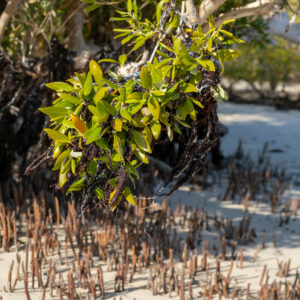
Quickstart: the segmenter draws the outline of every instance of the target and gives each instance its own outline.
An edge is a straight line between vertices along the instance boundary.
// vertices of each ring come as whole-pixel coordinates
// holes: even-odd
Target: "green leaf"
[[[92,89],[92,75],[90,71],[89,71],[87,75],[87,77],[85,81],[83,89],[84,95],[84,96],[88,96],[91,93]]]
[[[198,90],[195,85],[194,85],[190,83],[184,83],[182,86],[182,91],[186,93],[194,92],[198,93]]]
[[[91,60],[89,64],[90,72],[91,72],[93,76],[95,81],[100,88],[102,87],[103,83],[102,84],[103,77],[103,73],[101,68],[95,60]]]
[[[160,45],[169,51],[173,53],[175,52],[169,47],[161,42],[159,42]]]
[[[135,156],[141,161],[146,164],[149,164],[149,161],[147,156],[145,152],[138,148],[137,147],[134,151]]]
[[[134,36],[135,38],[135,35],[128,35],[128,36],[121,40],[121,44],[124,45],[130,41]]]
[[[102,138],[98,140],[97,139],[96,143],[99,148],[104,150],[108,151],[110,150],[110,146],[106,139],[104,138]]]
[[[87,14],[99,8],[101,6],[98,4],[94,4],[87,6],[85,9],[85,10]]]
[[[226,91],[220,86],[222,85],[218,85],[218,87],[216,91],[215,89],[214,98],[217,102],[222,103],[224,99],[226,102],[228,99],[228,95]]]
[[[211,71],[215,71],[215,66],[213,62],[211,60],[197,59],[197,63],[206,69],[206,70]]]
[[[101,130],[102,130],[101,127],[97,127],[95,128],[91,128],[86,131],[84,135],[84,136],[87,140],[86,143],[87,145],[95,141],[100,138]]]
[[[107,102],[105,101],[101,101],[101,103],[106,111],[110,114],[112,115],[116,115],[117,113],[117,112],[114,106],[113,106]]]
[[[154,120],[158,120],[159,119],[160,111],[160,105],[157,99],[156,98],[151,96],[148,101],[148,108],[151,114],[153,115],[154,119]]]
[[[64,82],[53,82],[45,84],[45,86],[51,89],[56,91],[57,92],[63,92],[61,91],[71,92],[73,88],[68,84]]]
[[[164,0],[160,1],[156,7],[156,18],[157,28],[159,28],[162,10],[162,7],[164,3]]]
[[[90,161],[88,167],[87,171],[90,176],[94,176],[96,175],[97,167],[97,163],[96,159],[94,159]]]
[[[166,127],[167,131],[167,134],[169,138],[169,139],[172,143],[173,139],[173,132],[170,126],[168,126]]]
[[[130,32],[126,32],[124,33],[119,34],[115,36],[114,35],[114,39],[115,39],[126,36],[130,34]]]
[[[116,118],[113,123],[113,126],[114,130],[119,131],[117,132],[121,132],[122,130],[122,126],[123,124],[121,119],[117,118]]]
[[[123,149],[120,137],[116,134],[112,135],[114,136],[114,142],[113,144],[114,148],[120,156],[122,160],[124,160],[123,151]]]
[[[218,92],[222,98],[223,100],[228,101],[229,97],[226,91],[223,89],[221,85],[218,85]]]
[[[108,87],[102,87],[95,95],[93,98],[94,102],[97,103],[99,101],[103,98],[105,94],[109,89]]]
[[[190,99],[194,102],[192,103],[194,103],[199,107],[202,109],[204,108],[203,104],[199,101],[193,98]]]
[[[59,184],[61,188],[62,188],[67,181],[68,181],[67,175],[68,171],[69,173],[71,162],[70,158],[66,163],[61,165],[59,177]]]
[[[155,90],[151,93],[155,96],[159,96],[158,97],[160,96],[164,96],[165,94],[166,93],[160,90]]]
[[[62,164],[66,157],[69,157],[71,152],[71,149],[67,149],[61,153],[57,158],[53,168],[52,169],[53,171],[58,170],[59,170]]]
[[[79,191],[83,188],[84,182],[84,178],[82,178],[78,180],[71,184],[67,191],[66,195],[68,195],[70,192],[75,191]]]
[[[119,64],[118,61],[117,61],[113,59],[107,59],[109,58],[105,59],[102,59],[98,61],[98,63],[105,62],[107,62]]]
[[[141,100],[138,102],[136,102],[128,106],[127,111],[132,115],[133,115],[139,111],[140,111],[140,110],[143,106],[145,104],[145,100]]]
[[[138,7],[136,1],[137,0],[134,0],[132,4],[133,4],[134,15],[135,19],[138,19],[139,21],[138,11]]]
[[[123,195],[126,201],[130,203],[131,205],[135,206],[136,202],[135,204],[135,198],[134,198],[132,193],[129,187],[125,187],[123,191]]]
[[[127,0],[127,10],[130,14],[131,12],[133,7],[132,6],[132,0]]]
[[[78,98],[66,93],[62,93],[58,95],[64,100],[70,103],[77,105],[82,103],[82,101]]]
[[[151,90],[152,86],[152,80],[149,70],[148,72],[148,68],[145,66],[143,66],[140,73],[141,85],[145,88],[149,90]]]
[[[181,54],[180,53],[181,43],[181,39],[177,38],[175,38],[173,39],[174,43],[174,51],[176,54],[177,55]]]
[[[73,159],[71,159],[71,170],[73,174],[76,174],[76,161]]]
[[[130,113],[125,109],[121,109],[120,111],[120,115],[125,119],[129,121],[133,120],[132,119]]]
[[[64,184],[68,181],[67,175],[67,172],[60,172],[59,177],[59,184],[61,188],[65,185]]]
[[[186,99],[183,104],[180,105],[177,109],[177,111],[180,116],[183,120],[185,120],[187,115],[192,113],[194,110],[194,108],[192,102],[188,99]]]
[[[160,135],[161,131],[161,125],[159,121],[153,121],[151,124],[151,130],[153,135],[155,139],[158,139]]]
[[[120,55],[118,59],[122,67],[126,62],[127,60],[127,55],[123,54],[121,55]]]
[[[215,28],[215,24],[212,16],[210,15],[208,15],[209,27],[211,29]]]
[[[234,59],[238,57],[242,52],[238,50],[232,49],[220,49],[222,50],[218,50],[218,52],[217,52],[220,59],[220,60],[225,61],[233,60]]]
[[[162,70],[160,69],[156,69],[156,68],[152,66],[151,71],[151,76],[153,85],[155,86],[159,85],[163,83],[163,77]]]
[[[168,58],[166,59],[165,59],[161,61],[157,64],[156,63],[155,68],[159,69],[160,68],[168,64],[172,61],[172,58]]]
[[[134,140],[139,148],[140,148],[146,152],[151,153],[152,153],[150,146],[144,137],[143,134],[135,130],[133,130],[132,133]]]
[[[118,90],[119,86],[114,83],[105,78],[103,78],[103,80],[106,84],[108,86],[114,90]]]
[[[103,188],[96,188],[95,191],[95,193],[99,200],[104,200],[105,198],[105,193]]]
[[[52,119],[53,118],[61,117],[65,117],[69,115],[69,110],[65,108],[61,107],[53,106],[49,106],[51,107],[39,108],[39,109],[41,112],[47,115]]]
[[[178,28],[179,26],[179,16],[176,14],[174,14],[172,19],[168,26],[167,31],[168,31],[174,28]]]
[[[101,123],[107,120],[108,115],[106,111],[101,103],[97,103],[97,107],[93,106],[94,105],[89,105],[88,108],[92,114],[98,118],[98,122]]]
[[[149,33],[146,37],[142,36],[136,39],[136,42],[134,46],[131,50],[130,52],[134,51],[138,49],[145,44],[146,41],[150,38],[152,34],[149,35]]]
[[[118,77],[117,73],[114,72],[110,70],[107,71],[107,72],[110,77],[116,81],[117,81]]]
[[[68,143],[69,143],[69,140],[67,136],[53,129],[52,129],[47,128],[43,130],[48,134],[50,138],[54,140],[55,142]]]

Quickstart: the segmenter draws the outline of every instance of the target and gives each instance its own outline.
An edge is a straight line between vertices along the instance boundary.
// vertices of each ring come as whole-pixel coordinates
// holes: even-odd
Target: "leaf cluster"
[[[68,182],[67,193],[83,190],[91,197],[95,197],[109,205],[112,210],[124,199],[135,206],[135,200],[130,186],[134,187],[139,177],[138,168],[143,164],[148,164],[154,146],[164,132],[172,143],[175,134],[180,135],[183,127],[189,128],[196,121],[200,111],[206,109],[200,98],[202,71],[216,72],[215,60],[218,60],[223,67],[223,62],[235,58],[240,52],[229,47],[233,44],[243,42],[222,27],[216,28],[211,18],[209,32],[204,33],[200,26],[195,30],[182,26],[178,29],[172,26],[175,16],[180,17],[176,9],[167,0],[159,2],[154,21],[141,20],[140,10],[135,1],[127,0],[127,12],[119,11],[122,19],[128,22],[130,29],[116,29],[123,43],[131,43],[132,47],[131,52],[143,46],[148,39],[153,39],[153,58],[140,68],[137,76],[122,77],[113,72],[103,72],[101,62],[109,62],[121,66],[127,63],[127,55],[121,55],[118,60],[104,59],[97,62],[91,59],[88,73],[77,73],[65,82],[50,82],[46,86],[56,92],[57,96],[52,106],[39,109],[50,117],[51,125],[45,130],[53,142],[54,171],[59,170],[59,184],[61,188]],[[224,90],[219,86],[215,92],[215,100],[227,100]]]

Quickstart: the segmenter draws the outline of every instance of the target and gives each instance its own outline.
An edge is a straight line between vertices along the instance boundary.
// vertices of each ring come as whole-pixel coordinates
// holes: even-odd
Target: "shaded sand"
[[[247,290],[249,286],[251,299],[255,299],[265,285],[270,289],[273,282],[282,283],[280,292],[284,293],[285,283],[289,281],[293,285],[296,278],[296,271],[300,272],[300,217],[297,213],[297,202],[300,198],[298,178],[300,163],[300,111],[276,111],[269,107],[231,104],[226,103],[220,107],[220,121],[228,127],[229,132],[222,142],[222,148],[226,156],[232,155],[236,150],[238,141],[242,139],[244,153],[249,155],[256,162],[266,141],[269,145],[267,153],[271,166],[284,167],[290,180],[289,188],[285,189],[280,205],[272,213],[270,202],[270,193],[257,193],[255,201],[249,197],[245,210],[245,198],[239,204],[238,197],[221,202],[230,181],[226,172],[221,176],[214,173],[207,178],[210,183],[204,191],[197,185],[186,185],[167,199],[172,212],[176,210],[178,204],[188,207],[187,220],[191,219],[193,210],[204,211],[209,218],[206,225],[194,237],[194,242],[198,252],[198,265],[193,280],[189,278],[189,261],[185,270],[184,284],[185,288],[185,299],[191,299],[189,289],[192,290],[193,299],[202,299],[205,287],[214,286],[215,277],[218,272],[216,263],[220,263],[220,274],[231,279],[227,297],[223,296],[223,299],[232,299],[239,294],[241,299],[247,299]],[[141,273],[137,271],[134,275],[132,282],[129,282],[132,271],[129,267],[124,291],[115,292],[115,278],[117,271],[115,267],[110,271],[110,262],[106,262],[93,255],[91,273],[96,282],[97,266],[101,265],[104,279],[105,299],[148,299],[169,299],[169,293],[163,294],[162,289],[158,290],[158,295],[154,296],[148,287],[149,269],[141,267]],[[27,299],[24,292],[23,273],[20,266],[20,279],[13,293],[5,292],[4,287],[8,290],[8,274],[11,261],[17,257],[12,245],[10,253],[0,250],[0,294],[3,298],[16,300]],[[177,214],[172,228],[177,231],[177,246],[174,250],[174,268],[180,282],[183,265],[182,258],[183,247],[191,230],[188,220],[182,225],[182,218]],[[67,275],[70,270],[76,278],[72,261],[73,257],[69,244],[67,256],[65,256],[64,247],[65,233],[61,224],[58,237],[61,243],[62,259],[58,256],[57,251],[47,257],[48,264],[51,260],[57,263],[55,281],[58,281],[60,273],[67,282]],[[225,251],[221,243],[229,228],[228,223],[232,220],[235,235],[241,221],[245,228],[247,219],[251,220],[245,240],[237,240],[235,255],[237,259],[231,260],[232,245],[236,239],[227,239]],[[42,289],[32,289],[29,279],[29,291],[31,299],[43,299]],[[77,293],[84,299],[93,299],[90,289],[76,288]],[[57,285],[53,290],[54,297],[50,296],[49,287],[46,291],[45,299],[59,299]],[[282,272],[289,265],[288,276],[278,276],[279,269],[278,264],[282,264]],[[161,212],[162,199],[156,199],[152,206],[152,210],[156,208]],[[201,262],[206,253],[208,266],[203,271]],[[20,244],[21,261],[25,261],[25,248]],[[146,235],[150,233],[148,240],[152,248],[154,242],[152,233],[145,232]],[[248,239],[252,228],[256,235],[251,243]],[[180,299],[175,290],[171,292],[171,299]],[[219,228],[214,225],[214,218],[225,226]],[[187,254],[187,261],[196,250],[188,249]],[[48,271],[45,267],[41,277],[46,281]],[[16,259],[11,279],[14,280],[16,272]],[[152,270],[155,271],[159,264],[152,261]],[[213,299],[219,299],[216,288],[214,288]],[[300,291],[300,279],[295,284]],[[164,259],[164,263],[167,267],[170,260]],[[205,252],[205,245],[209,245],[209,252]],[[19,239],[26,243],[24,235]],[[101,298],[97,289],[97,299]],[[218,262],[215,256],[218,251]],[[75,247],[77,242],[73,236]],[[261,277],[265,267],[265,275]],[[244,261],[239,258],[241,253]],[[259,167],[254,162],[253,167]],[[231,263],[233,267],[230,273]],[[96,230],[100,229],[95,225]]]

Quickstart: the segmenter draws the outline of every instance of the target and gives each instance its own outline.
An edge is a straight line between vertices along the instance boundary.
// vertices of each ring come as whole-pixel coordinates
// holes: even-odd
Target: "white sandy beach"
[[[187,185],[174,193],[167,201],[174,210],[178,202],[189,207],[203,208],[210,216],[217,215],[225,219],[232,219],[235,227],[244,216],[251,216],[251,228],[254,228],[257,236],[254,243],[237,246],[238,251],[243,250],[244,259],[242,268],[237,266],[235,261],[232,273],[232,285],[241,287],[246,290],[249,283],[252,295],[257,295],[257,291],[261,288],[260,283],[262,271],[267,265],[268,284],[272,283],[274,279],[283,283],[287,280],[293,282],[295,278],[296,270],[300,271],[300,218],[299,214],[290,218],[288,223],[279,227],[280,217],[280,208],[273,214],[269,204],[257,201],[249,201],[248,213],[243,205],[229,200],[225,202],[219,199],[224,193],[226,185],[226,178],[220,186],[216,184],[204,191]],[[244,152],[249,154],[252,159],[256,160],[265,143],[268,142],[268,155],[272,166],[284,167],[287,173],[291,178],[289,189],[285,191],[281,208],[286,201],[300,201],[300,190],[298,173],[300,175],[300,111],[278,111],[270,107],[254,105],[242,105],[225,103],[219,107],[219,119],[229,130],[228,134],[223,138],[221,148],[226,157],[233,154],[237,147],[238,142],[242,139]],[[136,274],[132,283],[126,283],[125,291],[115,294],[113,286],[115,272],[107,272],[105,264],[101,262],[104,273],[104,283],[106,290],[105,299],[132,299],[140,300],[153,299],[158,300],[169,299],[168,294],[153,296],[151,290],[147,289],[147,282],[148,274],[145,270],[140,274]],[[3,299],[20,300],[27,299],[22,288],[23,284],[18,283],[16,290],[12,293],[5,292],[3,286],[7,285],[7,275],[11,261],[16,255],[13,251],[8,253],[0,249],[0,294]],[[200,288],[207,279],[205,272],[198,272],[193,284],[193,293],[194,299],[202,299],[199,294]],[[278,262],[286,263],[290,260],[291,269],[288,277],[280,277],[276,276],[278,269]],[[206,230],[202,234],[202,240],[209,240],[211,245],[215,244],[219,233]],[[32,300],[42,299],[42,291],[28,289]],[[221,270],[226,273],[230,266],[230,260],[224,261],[220,260]],[[174,252],[174,258],[177,268],[181,270],[181,265]],[[215,266],[215,258],[211,255],[208,261],[211,266]],[[171,299],[180,299],[177,295],[173,292]],[[46,299],[60,299],[56,296],[52,298],[46,294]],[[264,248],[262,248],[262,239],[265,234],[265,241]],[[276,248],[273,242],[276,235]],[[199,247],[199,256],[201,253],[201,247]]]

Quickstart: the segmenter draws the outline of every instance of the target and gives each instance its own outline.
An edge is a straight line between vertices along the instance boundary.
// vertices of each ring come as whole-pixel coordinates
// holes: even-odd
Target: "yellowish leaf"
[[[75,128],[82,134],[84,134],[87,130],[88,129],[84,121],[77,117],[73,115],[70,115],[72,122]]]

